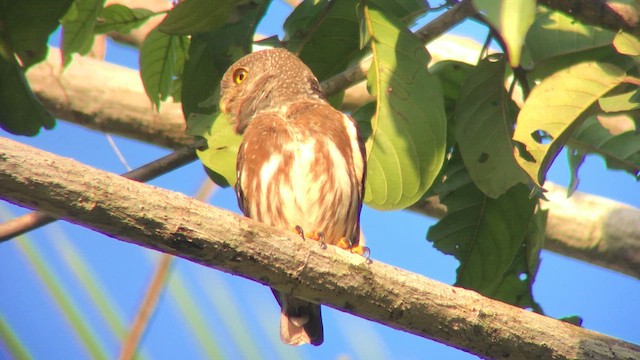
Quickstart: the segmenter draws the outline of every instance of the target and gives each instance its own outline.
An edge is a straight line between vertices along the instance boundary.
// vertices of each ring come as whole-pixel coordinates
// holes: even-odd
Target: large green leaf
[[[446,134],[446,117],[444,111],[443,98],[439,83],[426,69],[430,58],[423,45],[400,21],[373,7],[364,6],[364,20],[371,39],[370,43],[374,58],[368,76],[369,91],[376,96],[376,113],[371,121],[372,134],[367,141],[368,166],[365,201],[370,206],[381,209],[398,209],[407,207],[417,201],[428,189],[441,168],[444,158]]]
[[[594,62],[585,62],[562,70],[547,78],[534,88],[524,104],[519,114],[513,139],[519,143],[516,159],[536,184],[541,185],[544,181],[547,170],[568,138],[584,119],[583,115],[591,108],[596,101],[623,81],[625,74],[623,70],[616,66],[609,64]]]
[[[236,179],[236,163],[237,155],[242,138],[241,136],[235,133],[234,127],[229,118],[222,113],[219,112],[213,115],[208,115],[192,114],[188,120],[188,134],[203,137],[207,140],[208,147],[204,150],[198,150],[197,154],[199,158],[208,171],[209,175],[215,183],[223,187],[235,185]]]
[[[187,51],[188,40],[184,37],[165,34],[155,29],[148,34],[140,48],[140,72],[145,90],[153,105],[158,110],[160,106],[160,102],[166,100],[172,93],[172,87],[175,76],[180,73],[182,69],[178,68],[178,64],[182,63]]]
[[[427,237],[439,251],[456,257],[460,262],[457,272],[456,285],[475,290],[484,295],[515,305],[541,311],[532,296],[531,289],[538,267],[538,257],[544,237],[544,212],[534,216],[537,200],[529,198],[529,188],[522,184],[518,184],[496,199],[490,198],[477,188],[466,171],[458,155],[449,162],[445,174],[446,181],[436,187],[435,192],[439,194],[441,202],[447,207],[447,215],[428,230]]]
[[[526,38],[526,46],[529,54],[534,63],[536,63],[549,58],[571,54],[610,45],[615,35],[613,32],[596,27],[583,24],[572,17],[561,12],[552,11],[539,16],[531,27]]]
[[[223,74],[234,61],[251,51],[253,39],[256,27],[269,5],[271,1],[252,1],[236,6],[232,11],[229,22],[217,29],[204,33],[198,34],[193,36],[184,68],[182,82],[182,106],[184,115],[187,120],[191,113],[204,114],[212,114],[215,110],[218,99],[217,91]]]
[[[19,57],[23,66],[27,68],[45,58],[48,50],[47,42],[50,34],[59,26],[60,19],[68,10],[73,0],[54,1],[44,0],[22,0],[18,1],[4,1],[0,2],[0,36],[6,38],[11,45],[12,49]]]
[[[528,183],[528,177],[516,161],[514,157],[511,139],[516,116],[516,106],[510,98],[504,86],[506,63],[503,56],[497,55],[483,59],[469,75],[462,85],[453,121],[456,129],[456,137],[462,157],[471,177],[476,185],[491,198],[496,198],[518,183]]]
[[[120,4],[114,4],[102,9],[99,14],[93,31],[98,34],[102,34],[112,32],[118,32],[124,34],[126,34],[145,23],[149,18],[155,15],[155,13],[149,9],[139,8],[132,9]]]
[[[571,149],[570,156],[578,158],[578,164],[581,164],[582,160],[588,154],[596,154],[602,157],[605,161],[608,168],[623,170],[629,173],[638,179],[640,172],[640,134],[633,129],[616,135],[613,134],[601,124],[595,116],[591,116],[586,120],[569,140],[568,145]],[[577,166],[574,169],[574,178],[577,179]]]
[[[536,0],[473,0],[474,6],[486,15],[489,21],[500,33],[503,39],[506,44],[509,56],[509,62],[512,67],[519,66],[523,46],[527,32],[534,21],[536,13]]]
[[[62,19],[63,31],[61,49],[65,66],[70,63],[72,54],[77,53],[84,55],[90,51],[93,45],[94,37],[94,29],[98,15],[103,7],[105,0],[75,0],[69,10]]]
[[[188,35],[211,31],[224,25],[227,21],[234,5],[240,1],[237,0],[189,0],[179,2],[167,15],[158,28],[161,32],[173,35]]]
[[[38,100],[31,90],[25,77],[24,71],[17,63],[14,58],[6,59],[0,53],[0,127],[9,132],[20,135],[27,135],[32,136],[37,134],[41,128],[50,129],[55,125],[55,119]]]

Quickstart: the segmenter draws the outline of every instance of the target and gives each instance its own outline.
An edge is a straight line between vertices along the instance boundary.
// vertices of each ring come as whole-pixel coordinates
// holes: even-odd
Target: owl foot
[[[370,250],[368,247],[359,245],[354,245],[347,239],[343,237],[338,241],[339,242],[335,245],[341,248],[341,249],[348,250],[353,253],[355,253],[364,257],[368,260],[369,260],[370,254]]]
[[[298,234],[304,240],[309,239],[314,240],[319,242],[322,249],[326,249],[325,234],[321,231],[312,231],[305,235],[304,231],[301,226],[297,225],[295,228],[295,230]]]

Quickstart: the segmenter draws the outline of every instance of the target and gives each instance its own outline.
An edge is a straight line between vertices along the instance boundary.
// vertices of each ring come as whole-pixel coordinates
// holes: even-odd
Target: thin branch
[[[307,300],[318,302],[391,327],[453,346],[486,358],[501,359],[567,359],[586,358],[609,359],[631,359],[640,357],[639,346],[483,297],[475,292],[446,285],[376,261],[366,262],[362,257],[331,246],[323,250],[316,242],[302,240],[295,233],[274,228],[208,205],[181,194],[131,181],[59,156],[6,139],[0,139],[0,181],[4,198],[21,206],[36,207],[80,225],[85,226],[117,239],[178,256],[203,265],[250,279]]]

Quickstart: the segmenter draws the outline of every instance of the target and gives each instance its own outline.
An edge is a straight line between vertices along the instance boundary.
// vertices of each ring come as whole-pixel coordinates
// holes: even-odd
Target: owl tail
[[[274,291],[275,294],[282,308],[281,312],[280,329],[281,340],[287,344],[296,346],[304,344],[311,344],[316,346],[323,343],[323,328],[320,305],[312,303],[284,294]]]

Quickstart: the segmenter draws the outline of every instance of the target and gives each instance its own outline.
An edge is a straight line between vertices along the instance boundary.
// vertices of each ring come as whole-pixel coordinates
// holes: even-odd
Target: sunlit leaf
[[[640,108],[640,90],[636,86],[632,90],[628,91],[618,94],[606,96],[599,99],[599,104],[601,109],[606,112],[618,112],[634,110]]]
[[[252,51],[252,42],[256,27],[269,5],[271,1],[252,1],[236,6],[232,11],[229,22],[214,30],[204,33],[197,34],[192,36],[187,58],[182,76],[182,93],[181,97],[183,112],[187,120],[192,113],[203,114],[212,114],[215,110],[218,99],[217,91],[223,74],[234,61]]]
[[[456,285],[475,290],[484,295],[518,306],[542,311],[533,299],[531,289],[538,267],[538,257],[544,237],[544,213],[533,215],[537,200],[528,198],[530,191],[526,185],[518,184],[496,199],[490,198],[477,188],[464,168],[459,156],[455,155],[446,170],[446,180],[434,189],[440,196],[440,200],[447,208],[447,215],[428,230],[427,238],[443,253],[455,256],[460,262],[457,272]]]
[[[225,24],[234,5],[240,1],[237,0],[188,0],[181,1],[170,11],[162,22],[158,27],[158,30],[167,34],[176,35],[188,35],[211,31]]]
[[[84,55],[90,51],[93,45],[94,35],[93,31],[97,21],[97,17],[104,4],[104,0],[75,0],[69,10],[62,19],[63,30],[61,49],[65,66],[70,63],[72,54],[77,53]]]
[[[155,14],[153,11],[142,8],[134,8],[132,9],[120,4],[113,4],[101,10],[99,14],[95,25],[94,32],[98,34],[102,34],[112,32],[118,32],[123,34],[127,34],[132,30],[139,27]]]
[[[506,44],[509,56],[509,63],[513,68],[519,65],[523,46],[527,32],[534,21],[536,13],[536,0],[473,0],[474,5],[479,11],[483,12],[491,23],[500,33]]]
[[[634,56],[640,56],[640,39],[637,37],[628,33],[620,31],[615,37],[613,41],[613,44],[617,51],[622,54]]]
[[[550,58],[584,51],[610,45],[616,33],[596,27],[584,24],[561,12],[553,11],[539,16],[531,27],[526,38],[526,45],[529,53],[535,64],[542,60]]]
[[[198,150],[197,154],[202,163],[209,171],[209,176],[219,185],[223,187],[231,186],[235,185],[236,179],[236,163],[237,155],[242,138],[240,135],[237,135],[232,124],[227,116],[222,113],[217,113],[214,115],[206,115],[192,114],[189,119],[188,124],[188,133],[191,135],[204,137],[207,141],[208,147],[204,150]]]
[[[532,90],[519,114],[513,139],[523,146],[517,150],[516,159],[536,184],[541,185],[544,181],[547,170],[568,138],[584,119],[583,115],[597,100],[619,84],[623,79],[625,72],[617,66],[594,62],[578,64],[558,72],[547,78]],[[548,138],[548,141],[540,138]]]
[[[591,116],[585,121],[570,139],[568,145],[577,152],[584,154],[590,153],[599,155],[604,159],[608,168],[623,170],[638,178],[640,173],[640,134],[633,129],[619,134],[614,135],[601,125],[595,116]]]
[[[38,134],[41,128],[50,129],[55,126],[55,119],[40,102],[32,91],[25,77],[23,69],[17,64],[13,58],[7,60],[0,54],[0,127],[8,132],[19,135],[25,135],[32,136]]]
[[[377,97],[376,113],[371,121],[372,133],[367,142],[368,166],[365,201],[370,206],[382,209],[399,209],[412,204],[419,199],[431,185],[439,171],[443,161],[446,136],[446,120],[441,91],[438,81],[426,70],[430,58],[423,45],[400,21],[387,15],[375,8],[366,6],[364,10],[364,20],[371,37],[371,47],[374,57],[368,76],[369,91]]]
[[[155,29],[148,34],[140,48],[140,72],[145,90],[154,107],[159,110],[161,100],[162,101],[166,100],[172,93],[172,86],[174,78],[182,69],[179,69],[177,65],[182,62],[187,50],[187,40],[182,37],[164,34]]]
[[[462,86],[453,119],[456,129],[456,137],[462,157],[471,177],[476,185],[491,198],[496,198],[513,186],[518,183],[528,183],[528,178],[514,158],[511,139],[516,116],[516,106],[510,98],[504,86],[505,69],[506,63],[503,56],[496,55],[483,59],[469,75]]]
[[[55,1],[47,2],[45,7],[42,0],[21,0],[19,1],[6,1],[0,2],[0,14],[2,14],[2,24],[0,32],[4,34],[5,39],[10,43],[11,50],[17,54],[24,68],[26,68],[44,59],[48,51],[47,43],[49,36],[59,25],[60,19],[67,11],[72,2],[71,0]]]

